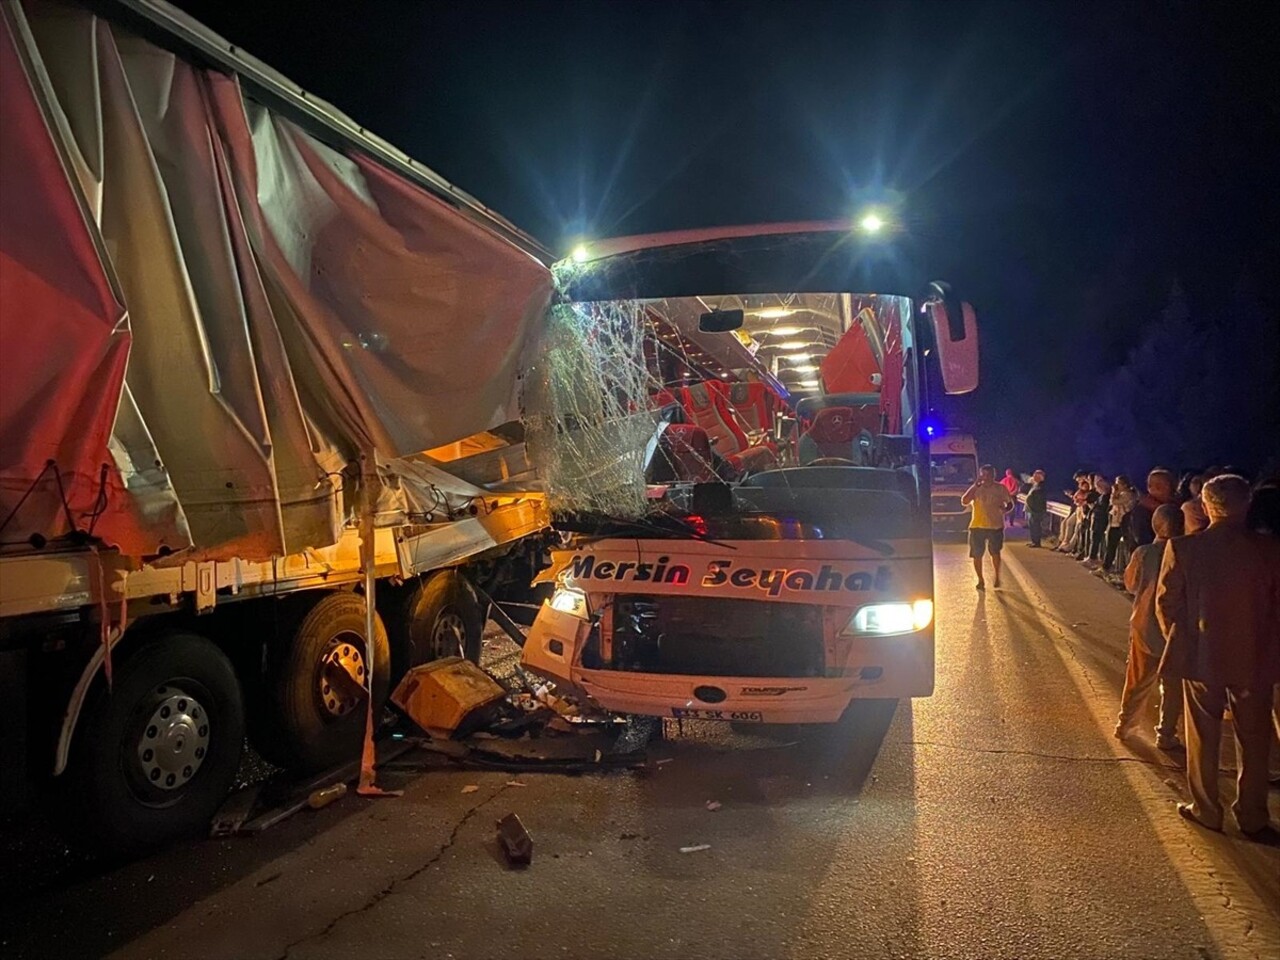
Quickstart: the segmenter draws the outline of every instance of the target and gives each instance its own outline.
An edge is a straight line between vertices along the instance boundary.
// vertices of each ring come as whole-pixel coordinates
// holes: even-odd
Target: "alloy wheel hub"
[[[210,737],[209,715],[201,703],[184,691],[171,687],[160,687],[157,691],[159,702],[143,729],[137,750],[137,755],[146,780],[154,786],[163,790],[174,790],[188,783],[206,759]]]

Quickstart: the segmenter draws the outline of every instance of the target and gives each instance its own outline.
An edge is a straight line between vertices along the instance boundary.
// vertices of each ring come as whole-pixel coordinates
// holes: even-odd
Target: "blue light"
[[[941,436],[944,428],[941,422],[935,417],[926,417],[921,419],[921,428],[923,435],[926,439],[932,439]]]

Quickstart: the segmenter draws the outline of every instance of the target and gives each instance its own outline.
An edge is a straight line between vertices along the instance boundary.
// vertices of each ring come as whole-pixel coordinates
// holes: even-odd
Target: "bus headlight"
[[[555,592],[550,602],[551,607],[558,611],[568,613],[583,619],[589,619],[589,613],[586,595],[580,591],[565,587],[559,587]]]
[[[927,598],[910,602],[875,603],[864,606],[856,611],[843,631],[843,635],[864,635],[886,636],[917,632],[929,626],[933,618],[933,602]]]

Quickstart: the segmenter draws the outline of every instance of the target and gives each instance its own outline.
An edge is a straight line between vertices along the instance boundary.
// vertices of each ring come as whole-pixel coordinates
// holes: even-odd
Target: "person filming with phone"
[[[977,578],[976,589],[980,591],[985,589],[983,562],[983,553],[990,553],[993,571],[993,586],[998,589],[1001,585],[1001,552],[1003,544],[1006,513],[1012,510],[1014,501],[1007,489],[995,479],[995,468],[991,465],[983,465],[980,469],[978,480],[965,492],[961,499],[962,504],[971,508],[971,520],[969,530],[969,550]]]

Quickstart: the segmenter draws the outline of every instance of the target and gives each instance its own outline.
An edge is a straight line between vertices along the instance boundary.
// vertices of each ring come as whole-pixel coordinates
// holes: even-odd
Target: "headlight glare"
[[[870,635],[885,636],[918,632],[929,626],[933,618],[933,602],[927,598],[910,602],[897,602],[869,604],[858,609],[843,632],[847,635]]]
[[[589,614],[586,595],[580,591],[560,586],[555,592],[550,602],[551,607],[558,611],[568,613],[583,619],[589,619]]]

